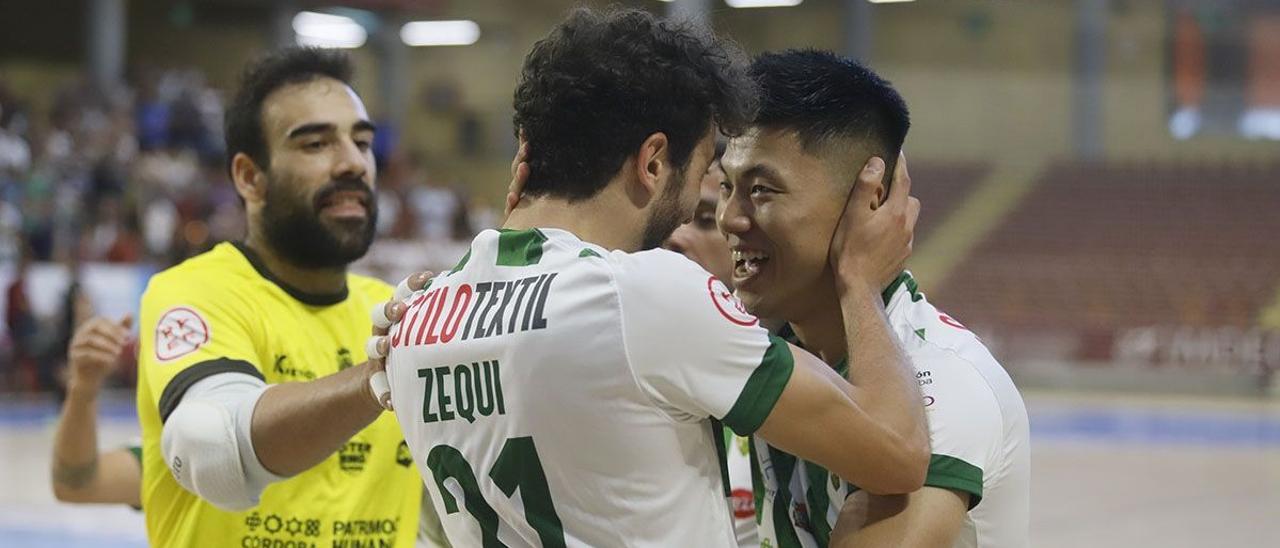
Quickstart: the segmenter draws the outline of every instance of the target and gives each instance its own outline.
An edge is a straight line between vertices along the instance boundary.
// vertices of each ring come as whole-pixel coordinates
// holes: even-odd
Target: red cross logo
[[[210,331],[207,323],[195,309],[184,307],[175,307],[165,312],[157,323],[155,342],[155,356],[160,361],[169,361],[193,352],[208,342],[210,338]]]

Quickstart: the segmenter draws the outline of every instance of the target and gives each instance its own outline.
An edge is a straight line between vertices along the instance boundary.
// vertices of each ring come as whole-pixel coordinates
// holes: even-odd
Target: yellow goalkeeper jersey
[[[364,343],[371,330],[370,308],[389,299],[393,288],[372,278],[348,274],[346,290],[333,295],[306,294],[275,279],[247,247],[227,242],[152,277],[142,298],[139,355],[138,413],[143,433],[143,481],[141,494],[151,546],[250,547],[367,547],[414,546],[423,486],[393,414],[385,413],[323,462],[298,475],[266,487],[257,506],[241,513],[222,511],[182,488],[171,474],[160,451],[161,427],[189,387],[207,376],[222,372],[243,372],[263,379],[268,383],[302,382],[329,375],[365,360]]]

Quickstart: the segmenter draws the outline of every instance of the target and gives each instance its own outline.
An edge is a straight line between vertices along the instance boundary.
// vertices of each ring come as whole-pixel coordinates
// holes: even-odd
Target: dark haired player
[[[658,20],[644,11],[576,11],[529,53],[515,97],[516,125],[527,139],[528,180],[503,229],[481,232],[460,264],[411,297],[404,319],[391,327],[387,371],[397,417],[453,544],[491,546],[735,546],[718,453],[723,451],[720,421],[742,435],[757,433],[780,447],[823,465],[877,493],[907,493],[920,488],[928,458],[927,431],[919,394],[909,365],[890,332],[878,290],[898,274],[906,257],[918,203],[908,197],[909,181],[897,181],[886,203],[872,210],[867,191],[856,192],[831,247],[846,335],[860,368],[843,378],[817,358],[767,333],[720,282],[683,256],[657,248],[694,210],[699,182],[711,162],[715,125],[734,135],[753,118],[754,89],[735,51],[700,27]]]
[[[777,548],[839,546],[1022,547],[1028,545],[1029,477],[1028,425],[1025,407],[1013,382],[976,336],[927,301],[909,272],[902,272],[878,285],[892,331],[913,364],[928,416],[932,451],[925,487],[908,495],[878,493],[862,488],[860,482],[807,459],[803,460],[763,436],[754,436],[751,450],[761,544]],[[733,251],[735,292],[751,313],[787,321],[786,338],[816,354],[842,374],[867,365],[846,351],[850,346],[842,311],[839,273],[829,266],[829,234],[839,230],[843,202],[859,170],[887,170],[880,158],[898,158],[909,126],[907,106],[889,83],[861,65],[827,52],[806,50],[764,54],[752,64],[752,73],[762,92],[761,108],[752,127],[731,141],[721,162],[726,178],[719,201],[718,222]],[[873,183],[873,204],[897,190]]]
[[[364,342],[371,327],[368,310],[391,295],[391,288],[379,281],[347,273],[347,265],[364,254],[372,241],[376,216],[372,146],[375,131],[359,95],[350,87],[351,65],[343,54],[317,49],[288,49],[250,65],[226,114],[226,137],[232,180],[247,209],[247,238],[242,243],[226,243],[152,277],[141,302],[138,411],[143,433],[142,501],[152,546],[410,546],[416,534],[422,486],[393,417],[385,416],[370,392]]]

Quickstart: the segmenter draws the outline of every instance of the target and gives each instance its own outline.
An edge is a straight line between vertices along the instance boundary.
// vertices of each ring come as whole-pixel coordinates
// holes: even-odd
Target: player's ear
[[[636,161],[634,165],[637,178],[650,195],[657,195],[661,181],[666,171],[670,169],[669,150],[669,143],[665,133],[657,132],[648,136],[638,149]]]
[[[237,192],[246,204],[261,202],[265,197],[267,179],[264,172],[250,156],[243,152],[237,152],[231,160],[231,175]]]
[[[878,209],[887,197],[887,185],[888,181],[885,175],[883,160],[878,156],[871,156],[859,167],[853,187],[850,191],[852,197],[848,198],[873,210]],[[876,164],[873,170],[873,163]]]

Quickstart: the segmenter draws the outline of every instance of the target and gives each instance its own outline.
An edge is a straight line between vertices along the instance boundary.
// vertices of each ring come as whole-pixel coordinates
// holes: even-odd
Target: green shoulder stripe
[[[935,454],[931,457],[924,485],[964,492],[970,494],[969,507],[970,511],[981,501],[983,490],[983,472],[980,468],[955,457]]]
[[[543,244],[549,239],[537,229],[517,230],[502,229],[499,234],[497,260],[497,266],[527,266],[537,264],[541,259],[543,252]]]
[[[468,250],[457,264],[448,274],[453,274],[463,269],[469,260],[471,255],[471,249]]]
[[[583,248],[579,254],[579,258],[591,257],[602,258],[597,252],[589,248]]]
[[[774,336],[770,336],[770,345],[761,360],[760,364],[750,376],[732,407],[723,419],[723,423],[740,436],[749,436],[761,425],[773,408],[790,378],[794,368],[794,358],[786,341]]]

